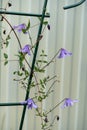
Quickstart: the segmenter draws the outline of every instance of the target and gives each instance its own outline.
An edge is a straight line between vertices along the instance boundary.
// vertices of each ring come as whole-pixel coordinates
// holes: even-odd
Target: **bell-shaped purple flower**
[[[62,104],[62,108],[69,107],[73,106],[74,104],[75,103],[79,101],[77,99],[73,100],[69,98],[66,98],[63,105]]]
[[[62,48],[61,48],[59,52],[58,58],[64,58],[66,56],[71,56],[72,54],[72,53],[67,51],[66,49]]]
[[[32,109],[33,108],[37,109],[38,108],[36,104],[34,103],[33,99],[29,99],[20,103],[24,105],[27,104],[28,109]]]
[[[20,51],[21,52],[24,54],[26,54],[30,55],[30,45],[28,44],[24,46]]]
[[[16,26],[13,26],[13,29],[17,30],[19,33],[22,32],[23,29],[26,29],[26,24],[22,23],[24,24],[20,24]]]

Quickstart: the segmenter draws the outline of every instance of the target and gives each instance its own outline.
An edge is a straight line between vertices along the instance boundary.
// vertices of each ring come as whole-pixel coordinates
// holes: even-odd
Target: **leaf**
[[[17,72],[18,71],[14,71],[13,74],[15,75]]]
[[[48,21],[43,21],[43,25],[47,25],[48,23]],[[41,17],[38,18],[41,23]]]
[[[18,76],[22,76],[24,74],[19,71],[17,72]]]
[[[45,60],[39,60],[36,62],[43,63],[49,63]]]
[[[11,39],[9,34],[6,39],[7,40]]]
[[[43,69],[41,69],[35,66],[34,68],[36,72],[40,72],[44,73],[46,71]]]
[[[8,56],[5,52],[4,54],[4,58],[7,59],[8,57]]]
[[[19,55],[15,55],[19,58],[19,63],[21,69],[23,66],[23,61],[25,57],[25,55],[23,53],[19,52]]]
[[[43,24],[46,25],[48,24],[48,21],[44,21]]]
[[[43,87],[41,88],[45,88],[44,83],[40,78],[40,85]]]
[[[26,28],[27,31],[30,27],[30,21],[29,19],[28,24]]]
[[[9,41],[7,41],[5,42],[6,46],[7,48],[9,44]]]
[[[14,76],[16,73],[18,76],[22,76],[24,74],[22,73],[18,70],[19,71],[15,71],[13,72]]]
[[[30,21],[29,19],[27,27],[25,28],[27,29],[22,29],[22,32],[25,33],[29,30],[30,26]]]
[[[26,79],[29,75],[29,72],[27,70],[23,71],[25,72],[25,77]]]
[[[10,35],[8,35],[5,42],[7,48],[9,44],[9,42],[10,38],[11,40]]]
[[[8,63],[7,59],[4,63],[4,65],[7,65]]]
[[[42,97],[40,95],[38,98],[38,101],[42,102],[40,101],[42,101]]]
[[[38,91],[40,92],[39,93],[44,94],[46,93],[42,91]]]
[[[39,55],[42,56],[47,57],[47,56],[44,52],[44,50],[41,51],[43,52]]]
[[[44,54],[39,55],[42,57],[42,56],[47,57],[47,56],[48,55]]]

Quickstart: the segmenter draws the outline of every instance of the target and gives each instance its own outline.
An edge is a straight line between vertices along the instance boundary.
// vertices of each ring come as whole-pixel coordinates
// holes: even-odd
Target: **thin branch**
[[[47,68],[45,67],[49,66],[50,63],[53,62],[53,61],[58,54],[60,50],[58,50],[58,51],[53,57],[46,65],[42,67],[42,69]]]
[[[54,110],[56,108],[64,101],[65,101],[66,98],[63,99],[63,100],[54,106],[51,110],[46,113],[47,114],[48,114]]]

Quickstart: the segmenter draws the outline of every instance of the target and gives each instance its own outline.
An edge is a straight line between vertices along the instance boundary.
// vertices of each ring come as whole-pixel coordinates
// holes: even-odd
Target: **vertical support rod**
[[[1,38],[1,34],[0,37],[0,62],[1,60],[1,40],[2,42]],[[0,35],[2,30],[1,25],[2,25],[0,21]],[[0,0],[0,8],[2,8],[2,0]],[[0,87],[1,85],[1,72],[0,74]],[[1,95],[1,86],[0,88],[0,97]],[[0,66],[0,73],[1,71],[1,64]],[[0,15],[0,17],[1,17],[1,16]]]
[[[44,3],[42,14],[41,20],[38,32],[37,38],[37,42],[34,53],[32,64],[30,76],[28,82],[28,86],[25,98],[26,101],[29,97],[30,89],[30,87],[33,75],[33,72],[35,64],[37,54],[39,45],[39,40],[38,40],[40,37],[42,29],[44,19],[46,10],[46,8],[48,0],[45,0]],[[23,110],[20,124],[19,129],[20,130],[22,130],[23,125],[26,111],[26,106],[24,106]]]

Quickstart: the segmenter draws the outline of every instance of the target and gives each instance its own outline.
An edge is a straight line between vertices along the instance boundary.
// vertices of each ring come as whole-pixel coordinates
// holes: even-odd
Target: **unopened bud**
[[[57,122],[59,120],[59,116],[57,116]]]
[[[8,5],[10,7],[13,5],[9,2]]]
[[[46,116],[44,120],[47,124],[48,121],[48,118]]]

